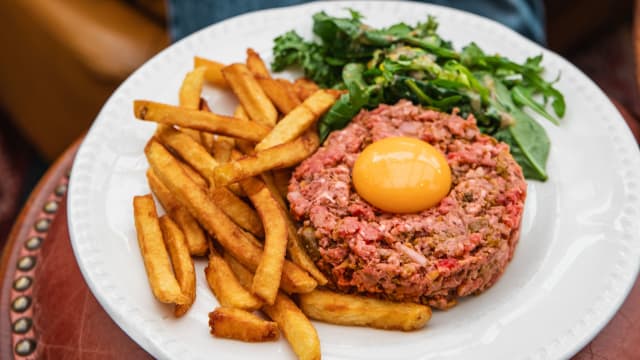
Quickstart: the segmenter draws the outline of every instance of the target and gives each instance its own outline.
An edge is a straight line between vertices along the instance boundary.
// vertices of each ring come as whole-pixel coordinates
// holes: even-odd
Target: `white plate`
[[[198,287],[196,303],[184,318],[174,320],[171,307],[155,302],[148,285],[137,244],[132,215],[132,196],[150,192],[143,175],[148,166],[142,149],[156,125],[134,120],[131,101],[141,98],[176,104],[179,86],[195,54],[229,63],[244,60],[246,47],[252,47],[264,55],[270,54],[273,38],[293,28],[307,38],[311,36],[311,14],[323,9],[332,14],[345,14],[344,7],[353,7],[366,15],[366,22],[378,26],[404,21],[413,24],[431,14],[437,16],[443,38],[452,40],[457,49],[473,40],[489,53],[498,52],[519,61],[542,52],[549,79],[561,73],[559,88],[566,96],[567,112],[559,128],[542,121],[552,141],[547,182],[529,182],[521,239],[514,258],[501,280],[483,295],[467,299],[448,312],[436,311],[426,329],[408,333],[345,327],[316,323],[324,358],[379,359],[436,359],[503,358],[550,359],[567,357],[578,351],[602,328],[620,306],[635,279],[639,263],[640,235],[638,220],[640,216],[640,155],[636,144],[619,113],[598,88],[570,63],[495,22],[467,13],[436,6],[402,2],[328,2],[251,13],[211,26],[168,48],[136,71],[112,96],[98,116],[79,151],[73,167],[68,201],[69,227],[73,248],[85,279],[100,303],[121,328],[156,358],[186,359],[293,358],[293,354],[284,340],[272,343],[250,344],[213,338],[208,334],[207,313],[217,305],[203,278],[203,261],[197,264]],[[235,101],[210,87],[204,93],[215,111],[231,113]]]

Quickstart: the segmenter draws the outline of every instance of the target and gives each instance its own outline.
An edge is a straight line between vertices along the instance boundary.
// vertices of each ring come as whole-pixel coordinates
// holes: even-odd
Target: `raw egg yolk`
[[[356,191],[361,197],[372,205],[384,211],[396,213],[412,213],[427,209],[439,203],[449,192],[451,184],[451,171],[444,155],[438,150],[426,142],[411,137],[392,137],[377,141],[367,146],[357,158],[353,168],[352,177]]]

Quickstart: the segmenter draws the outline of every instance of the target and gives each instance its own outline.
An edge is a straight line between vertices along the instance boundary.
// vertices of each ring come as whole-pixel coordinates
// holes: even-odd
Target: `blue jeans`
[[[230,17],[251,11],[269,8],[293,5],[308,2],[303,0],[235,0],[231,1],[211,0],[168,0],[169,8],[169,16],[171,36],[174,41],[178,40],[197,30]],[[425,2],[448,6],[485,16],[501,23],[509,27],[534,41],[544,45],[545,41],[544,22],[544,8],[541,0],[430,0]]]

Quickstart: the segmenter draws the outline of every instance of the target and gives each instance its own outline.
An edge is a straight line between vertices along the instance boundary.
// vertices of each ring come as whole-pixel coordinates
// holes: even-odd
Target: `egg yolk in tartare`
[[[353,168],[352,177],[356,191],[361,197],[372,205],[384,211],[396,213],[409,213],[422,211],[438,204],[449,192],[451,185],[451,171],[445,157],[439,150],[427,143],[418,139],[407,137],[391,137],[374,142],[366,147],[360,154],[356,160]]]

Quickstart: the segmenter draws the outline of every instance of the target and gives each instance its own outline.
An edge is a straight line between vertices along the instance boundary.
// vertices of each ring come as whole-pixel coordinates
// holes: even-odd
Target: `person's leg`
[[[307,2],[303,0],[235,0],[231,1],[209,0],[190,1],[168,0],[168,14],[172,39],[176,41],[189,34],[206,26],[236,15],[261,9],[285,6]],[[427,2],[449,6],[485,16],[502,23],[529,38],[541,44],[545,44],[544,19],[544,9],[542,0],[432,0]]]

